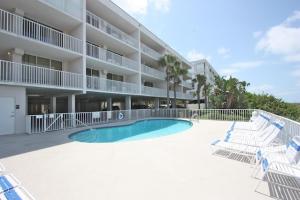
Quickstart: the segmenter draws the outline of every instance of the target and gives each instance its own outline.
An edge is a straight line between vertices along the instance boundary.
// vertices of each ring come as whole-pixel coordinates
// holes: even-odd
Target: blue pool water
[[[78,132],[70,135],[69,138],[76,141],[90,143],[105,143],[121,141],[128,141],[159,137],[177,133],[181,132],[188,129],[192,127],[192,123],[188,121],[183,120],[163,119],[153,119],[149,120],[145,120],[136,122],[132,124],[128,125],[113,127],[102,128]]]

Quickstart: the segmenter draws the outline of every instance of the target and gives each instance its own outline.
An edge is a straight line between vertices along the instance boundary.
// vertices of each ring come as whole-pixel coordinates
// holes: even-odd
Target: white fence
[[[113,92],[131,94],[136,94],[139,92],[138,89],[138,85],[136,84],[118,81],[111,80],[102,78],[96,77],[87,76],[87,89],[96,90],[106,92]]]
[[[88,11],[87,10],[87,14],[86,21],[87,23],[106,33],[114,37],[115,38],[120,40],[136,48],[138,47],[138,41],[129,35],[122,31],[118,28],[112,25],[96,15]]]
[[[121,122],[151,118],[183,118],[191,120],[192,119],[211,120],[234,121],[249,121],[253,111],[257,111],[259,113],[266,113],[272,116],[271,121],[278,120],[285,122],[285,126],[280,136],[280,138],[283,143],[287,143],[293,136],[300,136],[300,123],[277,115],[260,110],[252,109],[198,109],[194,110],[182,109],[145,109],[143,110],[135,110],[113,111],[87,112],[83,113],[63,113],[40,115],[30,115],[26,116],[26,129],[27,133],[39,133],[82,127],[94,126],[103,124]]]
[[[90,43],[87,43],[86,45],[87,51],[87,55],[98,59],[103,61],[107,62],[124,67],[134,70],[138,71],[138,62],[125,57],[115,53],[99,47]]]
[[[56,30],[28,19],[6,11],[0,9],[0,30],[4,31],[28,38],[53,45],[70,50],[75,52],[82,53],[82,40],[79,39]]]
[[[205,110],[198,110],[176,109],[146,109],[144,110],[136,110],[114,111],[85,112],[83,113],[62,113],[39,115],[30,115],[26,116],[26,127],[27,133],[38,133],[61,130],[66,129],[80,127],[99,125],[109,123],[122,122],[127,121],[144,119],[149,118],[183,118],[190,119],[194,118],[198,119],[219,120],[229,120],[248,121],[250,118],[253,111],[252,109],[246,110],[219,110],[215,109]]]
[[[79,74],[63,71],[56,70],[40,67],[23,64],[0,60],[0,82],[3,83],[10,84],[16,85],[14,84],[26,85],[45,86],[49,86],[66,88],[83,89],[83,75]]]

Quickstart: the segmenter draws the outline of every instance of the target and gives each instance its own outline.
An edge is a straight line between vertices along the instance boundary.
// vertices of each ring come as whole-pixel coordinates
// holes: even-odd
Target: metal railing
[[[39,115],[30,115],[26,116],[26,129],[27,133],[40,133],[61,130],[79,127],[94,126],[103,124],[121,122],[125,122],[135,120],[140,120],[150,118],[179,118],[190,119],[217,120],[223,120],[248,121],[252,115],[253,109],[237,110],[239,109],[227,110],[214,109],[204,110],[173,109],[147,109],[143,110],[135,110],[113,111],[86,112],[76,113],[62,113]]]
[[[82,0],[71,0],[73,1],[67,0],[40,0],[41,2],[45,2],[64,12],[65,12],[80,19],[82,19]]]
[[[83,45],[82,40],[79,39],[41,24],[23,17],[17,15],[0,9],[0,30],[4,31],[28,38],[59,47],[70,50],[75,52],[82,53],[82,47]]]
[[[166,78],[165,72],[161,71],[145,65],[143,63],[142,65],[142,73],[147,74],[145,75],[150,75],[156,78],[163,80],[165,80],[165,76]]]
[[[128,68],[132,70],[138,70],[138,62],[125,57],[115,53],[99,47],[90,43],[87,43],[86,47],[87,49],[87,55],[100,60],[124,67]]]
[[[51,114],[39,115],[30,115],[26,116],[26,129],[27,133],[40,133],[54,131],[86,126],[93,126],[110,123],[125,122],[135,120],[140,120],[150,118],[181,118],[191,120],[210,120],[233,121],[248,121],[251,119],[253,111],[260,113],[265,113],[271,116],[271,121],[279,120],[285,122],[284,128],[280,135],[281,143],[286,144],[293,136],[300,136],[300,123],[265,111],[253,109],[194,109],[196,110],[188,109],[147,109],[143,110],[135,110],[113,111],[102,111],[96,112],[74,113]],[[224,130],[224,132],[228,130]]]
[[[124,32],[123,31],[107,22],[98,16],[94,14],[89,11],[87,11],[86,14],[87,14],[86,21],[87,23],[100,30],[110,35],[115,38],[124,42],[136,48],[138,48],[138,41],[131,36]]]
[[[49,86],[66,88],[83,89],[83,75],[69,72],[56,70],[40,67],[29,65],[18,63],[8,61],[0,60],[0,83],[11,84],[15,85],[16,84],[24,85],[45,86]]]
[[[137,94],[138,92],[138,85],[136,84],[125,82],[118,81],[101,78],[97,77],[87,76],[87,89],[100,91],[107,92],[112,92],[130,94]]]
[[[154,50],[146,45],[142,43],[141,44],[141,48],[143,53],[147,54],[154,58],[154,59],[159,60],[162,56],[160,53]]]

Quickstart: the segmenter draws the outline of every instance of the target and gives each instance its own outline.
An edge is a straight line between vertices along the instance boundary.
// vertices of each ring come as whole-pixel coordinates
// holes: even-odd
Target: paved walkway
[[[270,199],[265,196],[254,191],[255,187],[258,182],[250,177],[253,169],[247,164],[211,155],[209,143],[214,139],[222,136],[229,125],[229,122],[206,121],[195,122],[193,127],[185,132],[165,137],[140,141],[114,143],[108,144],[88,144],[70,141],[67,136],[62,134],[4,136],[0,137],[0,160],[10,172],[20,179],[23,184],[37,199],[50,200],[56,199],[73,200],[78,199],[125,200],[184,200],[217,199],[239,200]]]

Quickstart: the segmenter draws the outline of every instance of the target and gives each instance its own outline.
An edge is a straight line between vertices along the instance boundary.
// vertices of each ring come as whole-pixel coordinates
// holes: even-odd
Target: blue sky
[[[300,0],[212,0],[208,1],[200,0],[112,0],[132,15],[159,37],[168,43],[176,50],[189,59],[192,60],[203,58],[207,58],[218,72],[222,75],[232,75],[242,80],[248,81],[251,85],[248,89],[259,94],[263,92],[270,93],[287,101],[292,102],[300,102]]]

